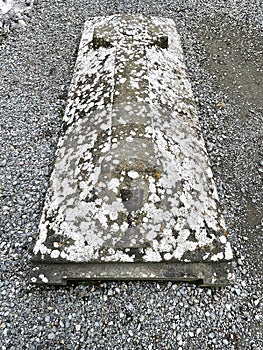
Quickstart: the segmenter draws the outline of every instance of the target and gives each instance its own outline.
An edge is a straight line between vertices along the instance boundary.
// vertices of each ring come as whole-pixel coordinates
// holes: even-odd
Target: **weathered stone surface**
[[[63,123],[64,132],[59,141],[54,168],[50,181],[39,229],[39,236],[34,249],[36,266],[33,271],[31,281],[39,283],[66,283],[67,279],[159,279],[198,280],[207,285],[227,284],[233,280],[230,262],[232,254],[224,221],[218,209],[218,197],[204,143],[199,126],[190,84],[188,78],[178,35],[173,20],[138,16],[116,15],[105,18],[94,18],[86,22],[81,42]]]

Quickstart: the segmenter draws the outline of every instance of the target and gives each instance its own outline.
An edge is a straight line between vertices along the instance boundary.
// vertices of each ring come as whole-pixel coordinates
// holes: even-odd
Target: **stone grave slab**
[[[224,220],[219,209],[217,192],[200,128],[193,95],[178,34],[173,19],[125,15],[115,15],[107,17],[96,17],[86,21],[80,45],[63,122],[63,132],[59,140],[39,229],[39,234],[34,250],[34,265],[30,279],[32,283],[45,284],[65,284],[70,280],[98,279],[103,280],[165,280],[192,281],[208,286],[226,285],[233,282],[234,278],[231,267],[232,253]]]

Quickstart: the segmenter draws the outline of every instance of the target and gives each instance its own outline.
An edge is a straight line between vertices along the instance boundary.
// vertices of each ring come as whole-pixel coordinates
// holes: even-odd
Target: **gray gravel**
[[[164,1],[100,1],[68,0],[44,1],[37,1],[23,19],[25,26],[12,26],[1,35],[0,118],[0,216],[1,224],[0,247],[0,349],[183,349],[263,349],[262,270],[262,176],[263,172],[262,71],[262,9],[259,1]],[[229,238],[234,248],[237,282],[235,286],[211,290],[188,284],[135,282],[83,283],[60,288],[40,288],[29,284],[27,279],[41,211],[61,125],[61,120],[83,24],[87,16],[110,14],[124,12],[168,16],[174,18],[183,42],[189,73],[200,114],[200,121],[209,152],[223,210],[229,229]]]

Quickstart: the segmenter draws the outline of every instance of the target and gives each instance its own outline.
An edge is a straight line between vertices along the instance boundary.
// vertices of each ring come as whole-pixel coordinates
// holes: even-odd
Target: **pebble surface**
[[[43,0],[34,2],[28,11],[22,13],[23,26],[12,25],[17,20],[8,13],[1,15],[1,24],[0,129],[0,222],[0,349],[178,349],[263,349],[262,272],[262,174],[263,170],[262,129],[262,10],[258,1],[177,1],[109,1],[59,0],[52,2]],[[30,262],[58,138],[69,85],[84,21],[88,16],[109,15],[121,12],[172,17],[175,21],[182,41],[188,69],[200,117],[200,122],[212,165],[222,207],[235,256],[234,266],[237,277],[236,285],[218,289],[202,289],[192,284],[136,282],[79,283],[60,288],[31,286],[27,277],[31,268]],[[7,17],[10,25],[8,30],[2,26]]]

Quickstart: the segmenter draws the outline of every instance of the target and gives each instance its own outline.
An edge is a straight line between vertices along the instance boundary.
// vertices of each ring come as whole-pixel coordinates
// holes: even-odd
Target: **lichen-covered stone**
[[[59,141],[53,170],[39,229],[39,236],[34,251],[38,262],[62,262],[103,264],[115,262],[143,264],[163,262],[172,263],[212,263],[232,260],[232,253],[224,221],[218,209],[218,198],[204,142],[199,127],[193,96],[187,74],[179,38],[173,20],[138,16],[116,15],[104,18],[94,18],[86,22],[81,42],[63,123],[64,132]],[[229,280],[232,276],[226,269],[224,279]],[[86,278],[99,277],[94,274]],[[218,278],[215,273],[214,280]]]

